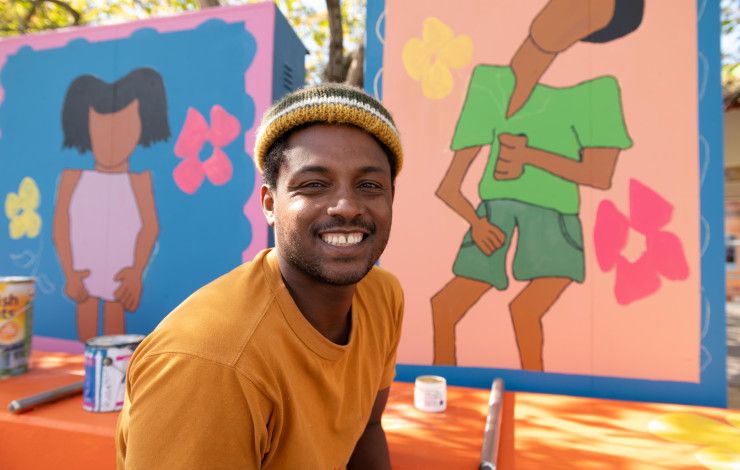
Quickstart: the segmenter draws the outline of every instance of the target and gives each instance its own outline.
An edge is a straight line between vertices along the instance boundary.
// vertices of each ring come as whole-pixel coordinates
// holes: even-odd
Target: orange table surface
[[[87,412],[82,409],[82,395],[75,396],[16,415],[8,412],[8,404],[13,400],[84,380],[83,356],[63,353],[33,352],[29,372],[0,381],[0,468],[4,470],[27,469],[115,469],[114,431],[118,413],[97,413]]]
[[[501,434],[497,470],[522,469],[702,469],[729,470],[740,469],[740,411],[692,406],[620,401],[567,396],[516,392],[506,392],[502,409]],[[488,406],[489,390],[448,386],[448,407],[444,413],[425,413],[413,408],[413,383],[394,383],[383,421],[388,439],[393,468],[401,470],[420,469],[437,470],[478,468]]]
[[[675,469],[740,468],[740,413],[732,410],[687,406],[604,400],[554,395],[506,392],[504,400],[498,469]],[[92,413],[82,410],[82,396],[67,399],[18,415],[9,414],[7,407],[10,401],[83,379],[82,357],[78,355],[33,352],[30,372],[0,381],[0,469],[114,469],[114,433],[117,413]],[[394,469],[477,469],[488,404],[488,390],[448,386],[448,409],[443,413],[424,413],[413,408],[413,384],[394,382],[383,420]],[[677,423],[687,428],[662,437],[652,433],[658,423]],[[716,465],[723,457],[727,466]]]

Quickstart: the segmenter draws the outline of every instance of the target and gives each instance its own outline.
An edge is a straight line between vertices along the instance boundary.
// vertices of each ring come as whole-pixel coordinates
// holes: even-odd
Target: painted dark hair
[[[602,43],[608,42],[622,37],[634,31],[638,28],[642,21],[644,13],[644,0],[615,0],[615,10],[611,21],[603,28],[582,39],[583,42]]]
[[[91,75],[83,75],[76,78],[67,89],[62,112],[62,124],[64,135],[63,148],[77,148],[81,154],[91,149],[89,129],[89,110],[91,106],[96,112],[106,114],[117,112],[130,104],[136,98],[139,102],[139,115],[141,123],[141,134],[138,144],[146,147],[156,142],[166,140],[171,136],[168,121],[166,95],[162,79],[158,72],[150,68],[137,68],[111,85]]]

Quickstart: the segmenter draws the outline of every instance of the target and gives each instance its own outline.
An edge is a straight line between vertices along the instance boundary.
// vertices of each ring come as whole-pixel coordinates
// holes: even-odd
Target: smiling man
[[[393,376],[404,303],[399,283],[392,275],[374,265],[386,246],[390,232],[395,178],[402,165],[402,151],[394,121],[382,105],[358,89],[337,85],[324,85],[296,91],[275,104],[264,116],[255,147],[255,158],[265,180],[261,188],[262,209],[275,234],[275,246],[197,291],[171,313],[137,349],[127,372],[126,400],[118,422],[117,441],[117,468],[320,469],[355,468],[390,469],[387,445],[380,422]]]

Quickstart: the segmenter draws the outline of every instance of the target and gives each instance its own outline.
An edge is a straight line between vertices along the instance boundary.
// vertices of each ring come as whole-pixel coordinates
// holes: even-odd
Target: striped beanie
[[[355,126],[374,136],[388,148],[395,159],[396,165],[395,177],[401,169],[403,158],[399,134],[391,116],[382,104],[358,88],[334,83],[330,83],[299,89],[285,96],[266,111],[256,137],[254,155],[258,169],[264,172],[264,160],[271,146],[284,134],[301,125],[313,123],[347,124]]]

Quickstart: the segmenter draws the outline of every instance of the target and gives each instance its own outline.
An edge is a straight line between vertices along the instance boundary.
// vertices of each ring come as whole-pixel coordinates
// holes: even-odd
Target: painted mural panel
[[[267,4],[110,27],[88,28],[0,42],[0,130],[0,192],[5,208],[0,233],[0,273],[4,275],[31,275],[37,277],[34,334],[81,340],[103,333],[148,332],[189,293],[267,246],[267,227],[258,205],[259,178],[251,159],[256,117],[271,103],[275,7]]]
[[[407,310],[399,356],[400,363],[496,368],[569,374],[699,383],[701,366],[701,278],[696,4],[680,8],[669,2],[618,1],[613,2],[517,1],[411,2],[385,2],[382,86],[384,104],[394,111],[406,148],[405,170],[398,185],[394,230],[382,264],[400,277],[405,289]]]

